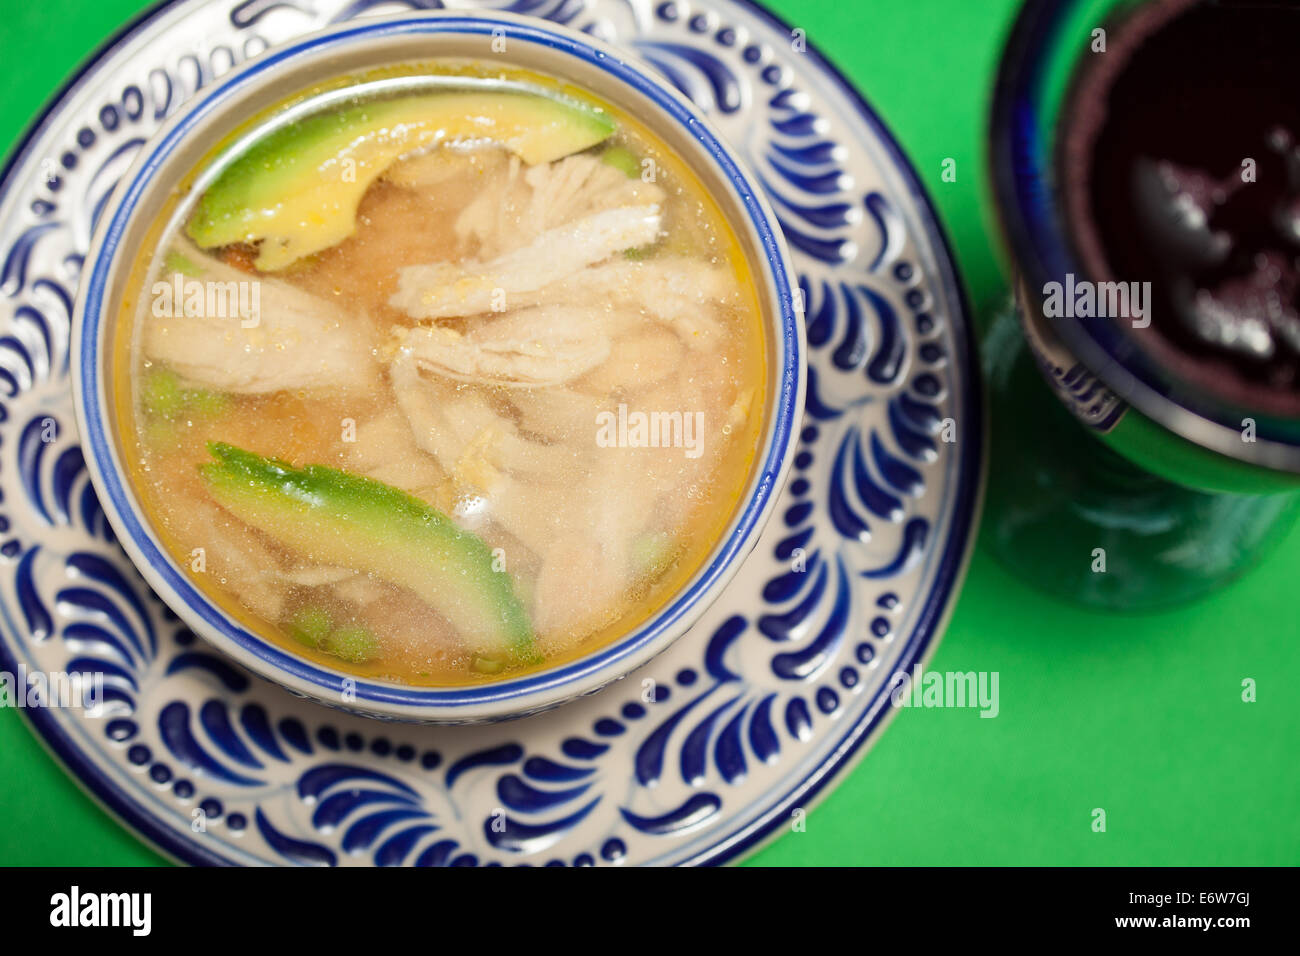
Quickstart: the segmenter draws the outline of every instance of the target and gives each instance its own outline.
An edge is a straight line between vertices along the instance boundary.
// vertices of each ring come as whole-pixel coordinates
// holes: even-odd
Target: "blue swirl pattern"
[[[802,784],[795,768],[814,757],[829,760],[846,734],[883,706],[888,675],[925,647],[909,640],[928,601],[948,599],[935,582],[942,553],[967,533],[953,503],[973,479],[957,474],[958,440],[979,441],[963,395],[972,371],[960,328],[960,303],[934,239],[879,130],[866,124],[771,20],[726,0],[513,0],[482,5],[540,17],[625,45],[709,114],[759,174],[797,262],[811,354],[804,424],[792,476],[771,524],[731,591],[689,637],[626,681],[558,711],[512,724],[439,730],[380,724],[295,699],[205,647],[153,594],[117,546],[93,492],[73,427],[68,390],[69,324],[76,281],[99,211],[141,143],[181,101],[270,43],[372,11],[376,0],[188,2],[189,14],[165,30],[152,20],[138,29],[155,38],[144,61],[100,63],[102,102],[83,116],[57,111],[43,142],[6,176],[0,246],[0,539],[0,664],[99,675],[105,688],[103,713],[41,711],[36,727],[103,794],[125,790],[143,807],[166,795],[171,812],[116,808],[176,855],[204,862],[409,866],[586,865],[719,860],[743,845],[740,830],[758,808],[775,827]],[[406,0],[410,9],[437,9],[439,0]]]

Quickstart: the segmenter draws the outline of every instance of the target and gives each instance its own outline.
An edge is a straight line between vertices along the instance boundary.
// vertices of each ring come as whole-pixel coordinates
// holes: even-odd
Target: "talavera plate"
[[[88,481],[73,422],[68,375],[69,311],[96,216],[135,152],[170,110],[213,78],[271,45],[339,20],[440,5],[336,0],[183,0],[161,7],[125,31],[63,91],[8,164],[0,197],[0,663],[8,673],[102,671],[109,701],[102,716],[67,707],[25,710],[39,735],[104,806],[166,854],[193,863],[366,865],[695,864],[729,861],[787,829],[881,732],[892,712],[889,680],[933,651],[963,574],[979,495],[984,441],[971,333],[952,263],[924,193],[883,124],[805,40],[754,6],[728,0],[522,0],[493,8],[546,17],[622,45],[648,62],[702,107],[761,177],[792,249],[805,299],[811,364],[806,412],[795,469],[772,523],[727,593],[692,632],[648,666],[596,695],[534,719],[475,728],[435,728],[370,721],[308,703],[233,666],[196,638],[154,597],[117,547]]]

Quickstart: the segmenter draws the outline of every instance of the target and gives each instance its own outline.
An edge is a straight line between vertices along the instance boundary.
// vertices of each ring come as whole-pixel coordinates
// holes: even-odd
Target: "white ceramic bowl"
[[[196,633],[251,670],[305,696],[376,717],[438,723],[470,723],[526,715],[593,691],[644,663],[684,633],[723,589],[755,544],[775,502],[794,453],[805,388],[804,335],[791,264],[775,218],[752,175],[694,107],[666,83],[621,52],[583,33],[506,14],[424,14],[362,21],[308,36],[271,51],[216,81],[206,92],[185,104],[142,149],[102,213],[84,271],[73,321],[73,375],[75,406],[91,477],[118,539],[151,586]],[[749,485],[728,527],[696,575],[652,617],[619,638],[574,661],[490,684],[446,688],[418,687],[359,678],[299,656],[240,624],[197,587],[163,548],[124,473],[118,424],[112,413],[112,371],[108,349],[135,253],[172,190],[214,147],[248,119],[325,80],[390,65],[446,58],[501,61],[568,81],[635,115],[689,164],[719,204],[741,241],[758,285],[768,341],[769,387],[763,409],[766,422]],[[195,195],[225,167],[220,158],[195,183]],[[281,112],[246,137],[259,136],[285,119]]]

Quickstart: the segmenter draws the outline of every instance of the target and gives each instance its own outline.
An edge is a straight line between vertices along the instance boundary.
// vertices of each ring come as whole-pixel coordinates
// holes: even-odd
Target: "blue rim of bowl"
[[[176,117],[145,157],[133,165],[134,175],[117,187],[111,216],[100,228],[100,242],[82,294],[78,395],[86,410],[83,441],[100,474],[102,489],[123,532],[160,580],[206,628],[275,669],[328,695],[351,691],[356,709],[379,705],[395,708],[466,708],[520,701],[527,710],[526,697],[556,692],[590,679],[665,638],[750,551],[774,495],[793,441],[801,354],[790,278],[776,228],[757,198],[761,193],[724,146],[677,97],[640,70],[556,29],[491,15],[474,16],[398,17],[338,27],[275,48],[216,85]],[[757,238],[775,285],[780,316],[778,384],[771,447],[750,481],[755,490],[731,525],[731,532],[709,562],[667,606],[622,639],[565,665],[505,681],[454,688],[425,688],[375,682],[321,667],[270,642],[237,623],[185,576],[147,530],[113,461],[113,448],[100,395],[103,382],[100,351],[85,345],[98,342],[104,321],[105,291],[128,224],[159,166],[227,98],[283,64],[367,38],[442,34],[491,36],[501,30],[508,39],[543,46],[598,68],[652,101],[700,146],[734,190]]]
[[[969,559],[983,487],[985,454],[982,381],[969,322],[969,305],[946,232],[910,161],[872,106],[840,70],[809,44],[803,55],[844,92],[895,165],[894,170],[915,203],[921,225],[934,250],[939,280],[961,313],[951,318],[952,334],[962,348],[962,398],[971,412],[967,422],[973,440],[957,444],[959,460],[949,536],[938,561],[934,582],[912,634],[901,653],[896,670],[906,672],[929,651],[951,607]],[[197,865],[227,865],[235,862],[199,844],[147,810],[79,749],[58,724],[51,710],[22,711],[44,742],[76,779],[110,812],[163,853],[179,861]],[[822,764],[815,767],[764,815],[688,862],[707,866],[729,863],[777,835],[792,808],[815,800],[865,753],[862,747],[873,731],[895,712],[884,689],[847,730]],[[139,15],[84,61],[45,105],[14,146],[0,176],[0,196],[8,189],[10,175],[20,164],[54,112],[68,95],[89,80],[96,68],[148,21],[186,0],[162,0]],[[787,34],[790,26],[752,0],[729,0]],[[5,642],[0,641],[0,660],[11,669],[17,665]]]
[[[1030,288],[1042,288],[1047,282],[1064,282],[1067,274],[1083,275],[1087,272],[1077,260],[1054,202],[1051,181],[1054,174],[1050,131],[1039,127],[1037,105],[1047,76],[1053,37],[1064,28],[1078,0],[1044,0],[1026,4],[1016,19],[1001,58],[992,101],[990,121],[990,168],[999,219],[1017,269],[1024,273]],[[1277,469],[1300,471],[1300,423],[1230,405],[1166,373],[1113,321],[1052,319],[1052,326],[1073,354],[1114,391],[1147,416],[1185,438],[1211,450]],[[1257,418],[1257,442],[1243,443],[1240,437],[1242,415]]]

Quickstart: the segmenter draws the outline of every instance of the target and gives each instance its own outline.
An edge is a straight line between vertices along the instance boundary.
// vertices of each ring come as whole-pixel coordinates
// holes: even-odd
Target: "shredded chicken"
[[[369,575],[358,573],[333,585],[334,592],[342,599],[363,606],[367,606],[385,598],[392,598],[392,589]]]
[[[724,327],[719,317],[720,306],[736,305],[734,283],[725,269],[685,257],[664,256],[644,261],[613,259],[549,283],[534,291],[507,296],[506,305],[513,310],[549,306],[571,309],[599,309],[610,315],[620,312],[624,318],[621,328],[629,328],[648,318],[667,323],[692,350],[718,348]],[[617,334],[620,329],[611,327],[610,334]]]
[[[519,159],[513,158],[506,169],[501,171],[495,189],[485,189],[462,211],[455,225],[455,233],[462,244],[475,248],[479,257],[498,256],[534,242],[543,232],[599,212],[624,207],[663,204],[664,192],[656,185],[629,178],[620,170],[590,155],[574,155],[550,164],[541,164],[523,171]]]
[[[187,504],[186,509],[171,516],[168,523],[169,531],[195,544],[195,551],[201,548],[201,554],[191,553],[190,560],[201,560],[202,574],[224,586],[246,607],[268,620],[277,620],[282,613],[288,579],[281,559],[258,534],[230,517],[226,511],[206,502],[195,501]]]
[[[639,205],[606,210],[542,233],[531,243],[487,262],[472,260],[461,263],[442,262],[404,267],[398,272],[398,289],[389,299],[391,305],[418,319],[435,319],[505,310],[514,307],[513,296],[535,292],[559,278],[570,276],[623,250],[650,243],[658,236],[661,220],[659,205]]]
[[[529,389],[513,406],[522,430],[551,442],[588,440],[596,427],[598,413],[612,409],[612,404],[608,396],[595,397],[565,388]]]
[[[486,490],[496,488],[503,470],[526,481],[543,484],[561,482],[572,474],[576,453],[572,448],[535,441],[521,435],[516,424],[496,410],[481,393],[429,380],[422,376],[409,352],[402,352],[389,370],[397,403],[408,422],[416,444],[439,462],[443,469],[464,486]]]
[[[425,493],[441,484],[447,476],[435,458],[419,447],[412,434],[410,425],[399,409],[392,407],[381,414],[362,423],[357,428],[355,441],[347,444],[348,469],[413,494]]]
[[[564,384],[600,365],[610,355],[610,341],[601,328],[601,315],[591,310],[543,307],[514,311],[497,318],[473,324],[466,333],[442,326],[413,328],[402,337],[402,348],[418,366],[455,380],[512,387],[532,387]]]
[[[655,387],[673,375],[679,368],[685,348],[679,338],[667,327],[660,325],[648,325],[641,330],[620,338],[614,344],[607,359],[575,385],[580,391],[595,395],[606,395],[616,390],[634,392]]]
[[[584,270],[581,274],[554,282],[533,294],[512,299],[514,307],[565,303],[569,305],[600,305],[613,309],[628,309],[671,325],[691,348],[717,347],[722,330],[717,314],[718,305],[734,304],[734,283],[723,268],[684,257],[664,256],[645,261],[613,260]]]
[[[630,542],[645,526],[648,518],[643,496],[629,491],[642,486],[629,456],[606,456],[567,509],[567,520],[563,528],[549,536],[533,595],[533,618],[539,633],[581,635],[611,622],[620,611],[621,600],[634,577],[631,563]]]
[[[305,587],[317,587],[336,584],[355,576],[358,572],[352,569],[342,567],[305,565],[287,570],[283,575],[284,579],[293,584]]]
[[[148,358],[166,364],[187,383],[236,394],[257,394],[317,387],[366,388],[378,381],[368,337],[370,324],[286,282],[242,272],[189,246],[184,249],[184,256],[201,268],[201,277],[182,277],[183,302],[173,304],[170,315],[158,316],[149,311],[144,321],[143,347]],[[191,288],[203,296],[204,306],[194,310],[185,308]],[[224,314],[208,315],[209,297]],[[252,307],[248,316],[236,313],[237,303]],[[158,281],[174,287],[175,278],[169,274]]]

